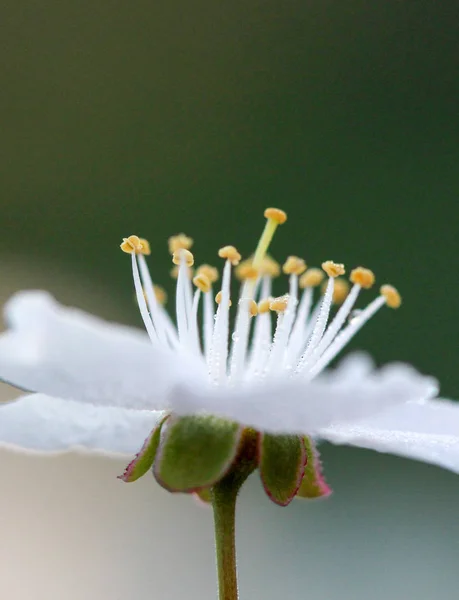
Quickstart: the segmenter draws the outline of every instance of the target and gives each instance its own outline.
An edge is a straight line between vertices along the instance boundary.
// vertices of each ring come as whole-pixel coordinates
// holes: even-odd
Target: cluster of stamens
[[[194,257],[191,251],[194,241],[183,233],[169,238],[169,249],[174,267],[173,276],[177,278],[176,295],[177,327],[173,324],[163,306],[166,299],[164,290],[152,284],[145,257],[150,254],[150,246],[146,240],[133,235],[123,240],[120,248],[131,255],[136,296],[144,323],[152,342],[165,344],[171,348],[186,347],[189,351],[204,357],[211,381],[218,384],[233,383],[252,377],[263,378],[286,370],[291,377],[313,378],[325,368],[363,325],[385,304],[392,308],[398,308],[401,303],[400,295],[395,288],[387,284],[380,287],[380,295],[362,310],[353,310],[360,291],[369,289],[375,284],[375,276],[371,270],[360,266],[352,270],[349,279],[352,285],[344,278],[345,266],[330,260],[323,262],[320,269],[315,267],[309,268],[301,257],[289,256],[282,267],[266,253],[276,228],[287,220],[286,214],[278,209],[270,208],[265,211],[266,226],[253,256],[243,261],[241,255],[234,246],[228,245],[218,249],[218,256],[224,260],[221,288],[214,297],[213,287],[221,275],[216,267],[204,264],[193,271]],[[241,283],[234,330],[230,336],[231,278],[232,270]],[[282,272],[289,277],[289,292],[277,297],[272,295],[272,283]],[[339,305],[334,318],[330,319],[331,306]],[[321,298],[314,305],[314,296],[318,288]],[[199,315],[200,299],[203,303],[202,320]],[[274,330],[271,314],[276,314]]]

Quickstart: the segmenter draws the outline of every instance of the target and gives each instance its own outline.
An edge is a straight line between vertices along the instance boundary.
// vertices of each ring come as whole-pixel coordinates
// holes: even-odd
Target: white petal
[[[366,377],[376,370],[376,366],[370,355],[362,351],[354,351],[345,356],[334,369],[330,369],[323,372],[318,376],[318,379],[330,381],[356,381]]]
[[[336,444],[347,444],[394,454],[438,465],[459,473],[459,403],[443,400],[432,400],[425,402],[414,402],[391,408],[376,416],[353,424],[332,426],[321,432],[321,437]]]
[[[163,413],[159,412],[134,410],[120,408],[86,405],[69,400],[63,400],[39,394],[34,394],[21,397],[15,401],[0,406],[0,447],[21,451],[33,451],[41,453],[55,453],[75,449],[82,449],[104,454],[113,454],[132,455],[136,453]]]
[[[61,306],[45,292],[23,292],[14,296],[5,307],[5,316],[11,330],[0,336],[0,378],[25,390],[45,393],[53,396],[104,405],[144,409],[164,409],[167,394],[171,386],[185,376],[187,360],[174,358],[168,350],[152,345],[145,333],[127,327],[111,324],[76,309]]]
[[[191,414],[202,411],[228,418],[258,429],[275,433],[305,433],[316,435],[320,429],[334,423],[350,422],[373,415],[389,407],[411,401],[431,398],[437,391],[436,381],[431,378],[423,376],[407,365],[394,364],[379,370],[368,376],[354,379],[336,377],[329,380],[318,380],[309,382],[296,378],[285,380],[274,380],[258,385],[254,384],[231,388],[205,390],[200,393],[197,389],[180,387],[174,390],[171,399],[171,405],[178,413]]]

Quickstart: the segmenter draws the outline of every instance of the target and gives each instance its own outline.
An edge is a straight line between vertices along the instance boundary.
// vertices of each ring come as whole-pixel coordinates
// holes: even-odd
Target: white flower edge
[[[332,426],[321,431],[321,437],[335,444],[344,444],[393,454],[433,464],[459,474],[459,403],[441,399],[422,402],[412,402],[390,408],[374,417],[352,423]]]
[[[51,396],[99,405],[153,410],[165,408],[168,392],[175,383],[183,378],[189,381],[202,372],[203,366],[191,357],[174,354],[158,345],[153,346],[144,332],[125,326],[109,323],[77,309],[61,306],[48,293],[41,291],[26,291],[14,295],[5,306],[5,319],[10,329],[0,336],[0,375],[3,380],[24,390],[44,393]]]
[[[41,454],[58,454],[73,451],[85,453],[89,452],[112,457],[129,457],[138,451],[140,446],[163,415],[159,412],[96,406],[51,397],[41,394],[34,394],[24,396],[0,407],[0,447],[14,451]]]

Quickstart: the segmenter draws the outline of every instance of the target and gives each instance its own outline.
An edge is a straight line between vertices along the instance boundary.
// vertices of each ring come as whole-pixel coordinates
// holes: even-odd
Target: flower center
[[[368,320],[385,304],[392,308],[399,308],[402,299],[395,288],[387,284],[380,287],[380,295],[363,309],[354,309],[360,292],[371,288],[376,280],[373,271],[363,267],[353,269],[349,277],[352,287],[344,277],[345,265],[328,260],[322,263],[322,269],[308,267],[302,258],[290,255],[282,266],[283,273],[288,276],[288,292],[281,296],[272,298],[272,282],[281,274],[281,267],[267,253],[277,227],[287,221],[287,215],[279,209],[269,208],[265,211],[266,223],[253,256],[241,262],[241,255],[234,246],[223,246],[217,253],[224,261],[221,288],[214,298],[214,284],[219,280],[219,271],[214,267],[204,263],[193,272],[194,258],[191,249],[194,241],[183,233],[169,238],[169,251],[175,266],[171,275],[176,278],[176,324],[164,309],[165,292],[153,284],[145,258],[151,252],[147,240],[134,235],[123,239],[121,249],[131,255],[133,278],[137,301],[148,335],[153,343],[192,353],[206,361],[210,381],[218,385],[235,384],[252,379],[261,379],[273,376],[303,377],[309,380],[321,373]],[[230,331],[231,283],[233,270],[241,283],[237,305],[234,329]]]

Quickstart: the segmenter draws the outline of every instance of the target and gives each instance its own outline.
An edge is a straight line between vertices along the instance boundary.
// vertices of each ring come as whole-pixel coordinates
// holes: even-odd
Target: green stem
[[[215,485],[212,491],[212,501],[214,517],[218,578],[219,600],[238,600],[238,594],[235,537],[235,520],[236,502],[239,486],[230,481],[224,480]]]

